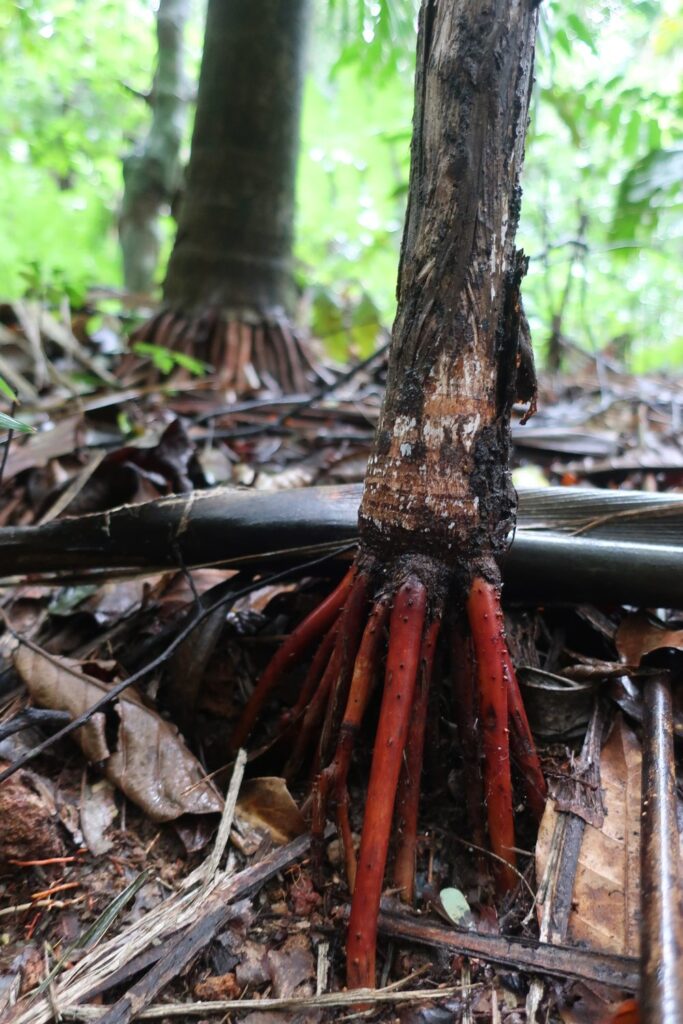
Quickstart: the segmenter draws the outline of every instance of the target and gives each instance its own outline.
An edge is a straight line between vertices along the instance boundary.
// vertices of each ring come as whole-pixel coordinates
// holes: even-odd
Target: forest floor
[[[641,656],[655,648],[683,645],[681,613],[592,598],[568,601],[559,577],[550,600],[525,600],[519,585],[505,607],[509,639],[552,795],[539,830],[519,808],[519,887],[502,903],[493,899],[488,854],[468,843],[457,732],[445,666],[425,768],[416,908],[411,913],[387,892],[380,929],[380,989],[362,1002],[344,992],[344,920],[349,900],[334,832],[329,835],[322,879],[313,877],[305,812],[307,778],[286,785],[273,730],[307,666],[296,666],[259,727],[246,764],[228,756],[228,738],[245,698],[277,645],[340,577],[349,550],[310,567],[307,545],[312,526],[304,513],[290,575],[272,580],[269,560],[210,559],[189,569],[172,551],[173,569],[78,564],[19,573],[7,547],[0,592],[0,770],[13,765],[128,675],[140,671],[140,682],[76,733],[28,760],[0,787],[0,1012],[13,1021],[138,1019],[267,1022],[368,1019],[430,1024],[452,1021],[600,1021],[635,988],[638,968],[642,689],[637,678]],[[332,373],[309,401],[300,396],[236,402],[205,378],[174,377],[172,385],[147,384],[144,367],[117,382],[118,319],[103,314],[92,338],[79,323],[27,305],[2,310],[0,371],[21,397],[14,414],[36,430],[11,436],[3,459],[0,532],[70,520],[77,538],[84,515],[219,486],[261,493],[361,482],[382,397],[382,357],[334,388]],[[595,360],[567,347],[565,372],[542,381],[538,415],[529,425],[513,427],[516,487],[568,486],[683,493],[683,381],[664,376],[634,379],[611,355]],[[351,773],[352,825],[359,831],[370,734]],[[679,695],[673,728],[683,736],[683,704]],[[219,597],[225,603],[195,624],[194,617]],[[170,649],[182,629],[188,639]]]

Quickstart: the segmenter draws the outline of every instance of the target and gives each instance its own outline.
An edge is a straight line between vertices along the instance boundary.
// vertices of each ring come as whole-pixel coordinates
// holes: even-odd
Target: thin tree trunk
[[[514,247],[521,197],[519,184],[532,74],[536,17],[534,0],[516,0],[486,4],[476,0],[442,3],[426,0],[421,9],[410,189],[398,284],[399,307],[393,333],[386,395],[367,476],[360,515],[361,535],[370,550],[394,558],[402,552],[423,553],[470,577],[489,568],[478,563],[500,553],[509,531],[514,506],[508,471],[510,406],[515,397],[521,312],[518,288],[525,263]]]
[[[153,286],[158,264],[161,241],[159,219],[163,206],[170,204],[179,187],[181,175],[180,150],[185,129],[187,106],[187,87],[184,69],[185,56],[183,38],[190,9],[190,0],[160,0],[156,23],[158,46],[157,66],[151,93],[152,120],[146,139],[123,159],[124,192],[119,227],[125,286],[128,291],[139,294],[149,294]]]
[[[209,0],[204,48],[187,185],[181,209],[178,233],[164,286],[165,303],[187,315],[199,315],[211,307],[239,314],[266,316],[283,313],[292,306],[292,251],[296,172],[308,7],[309,0]]]

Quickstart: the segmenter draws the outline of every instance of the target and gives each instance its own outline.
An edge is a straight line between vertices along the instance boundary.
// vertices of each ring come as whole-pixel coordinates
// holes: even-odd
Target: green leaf
[[[567,23],[578,39],[590,48],[593,53],[597,53],[597,49],[594,35],[583,20],[579,16],[574,13],[570,13],[567,17]]]
[[[171,373],[176,366],[186,369],[194,375],[201,376],[210,368],[207,364],[185,353],[173,351],[165,347],[145,342],[135,342],[131,349],[138,355],[150,357],[155,366],[162,374],[167,375]]]
[[[555,33],[553,38],[561,49],[570,57],[572,53],[572,43],[565,29],[561,28],[558,28]]]
[[[659,149],[649,152],[646,156],[635,162],[623,178],[619,187],[616,207],[611,230],[611,237],[626,240],[632,240],[640,226],[645,223],[653,227],[664,208],[678,206],[683,200],[683,149]]]
[[[26,433],[31,433],[35,432],[35,428],[18,420],[10,415],[0,412],[0,429],[13,430],[11,431]]]
[[[7,397],[9,401],[13,403],[17,401],[17,397],[15,393],[13,388],[6,382],[2,376],[0,376],[0,391]]]
[[[637,151],[640,133],[640,129],[642,120],[640,113],[636,110],[631,115],[627,129],[623,141],[623,150],[626,156],[633,157]]]

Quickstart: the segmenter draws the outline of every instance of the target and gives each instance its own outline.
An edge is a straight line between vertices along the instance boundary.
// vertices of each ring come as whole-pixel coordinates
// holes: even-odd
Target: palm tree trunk
[[[510,409],[515,398],[521,322],[519,287],[526,261],[513,247],[522,197],[519,185],[533,66],[535,19],[533,0],[510,0],[494,4],[463,0],[437,4],[430,0],[423,4],[419,36],[410,192],[398,282],[399,307],[393,331],[386,395],[366,479],[360,519],[362,533],[370,549],[395,557],[402,551],[421,552],[471,576],[481,558],[500,553],[510,529],[514,509],[509,477]]]
[[[209,0],[195,124],[186,190],[181,208],[178,233],[164,286],[165,302],[187,314],[200,314],[210,306],[264,317],[292,310],[292,251],[296,172],[309,0]]]
[[[272,391],[304,392],[317,371],[305,341],[291,323],[295,297],[292,261],[297,159],[309,0],[209,0],[198,100],[186,189],[181,206],[178,230],[165,281],[163,309],[134,335],[133,341],[149,343],[202,359],[214,370],[221,384],[239,395],[265,387]],[[124,377],[129,369],[130,360],[121,366]]]

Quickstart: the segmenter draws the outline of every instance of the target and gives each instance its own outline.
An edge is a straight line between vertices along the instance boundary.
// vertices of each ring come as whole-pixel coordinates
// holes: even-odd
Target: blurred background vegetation
[[[683,365],[683,293],[680,274],[683,250],[683,1],[677,0],[543,0],[535,88],[525,170],[522,221],[518,240],[532,260],[524,292],[535,345],[542,361],[558,359],[553,333],[590,352],[606,351],[637,371]],[[0,235],[0,301],[31,293],[52,302],[65,293],[76,306],[91,288],[120,289],[122,280],[117,224],[122,192],[122,160],[146,131],[150,114],[145,98],[153,76],[156,49],[154,0],[0,0]],[[415,31],[415,0],[315,0],[303,120],[296,255],[305,316],[336,359],[368,354],[376,340],[378,324],[390,325],[408,174]],[[194,0],[187,35],[187,81],[196,84],[203,34],[204,2]],[[176,225],[169,210],[165,218],[161,279]]]

